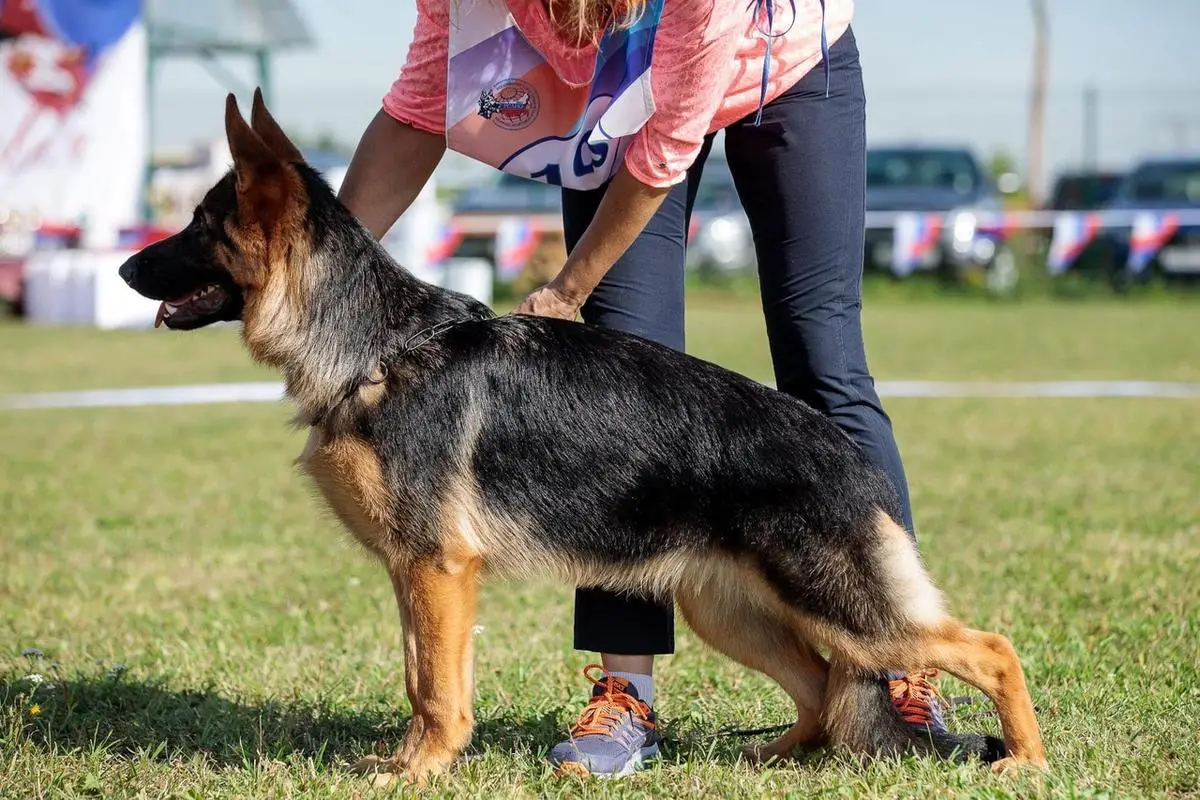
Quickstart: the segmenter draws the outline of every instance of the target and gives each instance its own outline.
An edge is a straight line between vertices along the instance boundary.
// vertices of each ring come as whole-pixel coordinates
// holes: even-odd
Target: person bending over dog
[[[404,68],[361,138],[340,192],[340,199],[379,238],[418,194],[448,148],[505,171],[562,187],[563,219],[569,257],[555,279],[526,298],[517,311],[586,322],[627,331],[680,350],[684,349],[684,261],[691,209],[715,132],[724,130],[727,161],[753,233],[776,386],[831,416],[889,476],[899,496],[905,527],[914,532],[906,478],[891,427],[867,366],[860,320],[865,208],[865,99],[858,51],[851,26],[853,0],[798,0],[789,5],[760,0],[748,9],[744,0],[629,0],[418,0],[415,31]],[[653,656],[674,651],[672,605],[587,587],[576,592],[574,647],[601,653],[604,670],[568,741],[553,749],[551,760],[587,772],[624,773],[655,752]],[[907,721],[923,728],[944,729],[929,670],[894,677],[889,689]]]

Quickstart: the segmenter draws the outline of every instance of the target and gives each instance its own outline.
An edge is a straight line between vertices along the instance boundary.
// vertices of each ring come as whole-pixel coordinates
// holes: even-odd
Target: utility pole
[[[1084,88],[1084,120],[1083,143],[1084,165],[1087,170],[1094,171],[1098,168],[1098,136],[1099,132],[1098,113],[1098,94],[1095,86],[1089,85]]]
[[[1045,0],[1032,0],[1034,39],[1031,91],[1027,138],[1027,175],[1026,182],[1031,203],[1036,206],[1040,204],[1044,150],[1044,124],[1047,80],[1048,74],[1048,16]]]
[[[1164,127],[1171,133],[1172,147],[1176,152],[1180,152],[1185,151],[1188,137],[1189,121],[1181,115],[1171,115],[1164,118],[1163,123]]]

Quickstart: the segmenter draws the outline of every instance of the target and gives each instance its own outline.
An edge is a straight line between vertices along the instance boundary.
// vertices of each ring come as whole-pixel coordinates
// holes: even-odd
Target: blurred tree
[[[1016,158],[1009,152],[1005,150],[996,150],[990,156],[987,163],[987,173],[994,185],[1005,197],[1005,205],[1019,207],[1026,201],[1024,182],[1020,179]]]
[[[353,146],[341,141],[334,135],[327,131],[320,131],[314,136],[296,133],[296,134],[289,133],[294,142],[303,151],[320,151],[337,154],[349,158],[353,153]]]
[[[1017,171],[1016,162],[1012,154],[1004,150],[997,150],[993,152],[988,161],[988,173],[993,180],[997,180],[1003,175]]]
[[[986,161],[986,172],[994,187],[1000,192],[1002,205],[1007,209],[1026,209],[1030,205],[1025,182],[1021,176],[1016,156],[1006,150],[1000,149],[992,152]]]

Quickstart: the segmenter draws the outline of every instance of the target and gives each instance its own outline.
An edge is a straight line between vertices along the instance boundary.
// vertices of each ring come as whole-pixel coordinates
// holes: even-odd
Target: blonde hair
[[[632,26],[640,19],[645,10],[648,0],[542,0],[553,24],[559,31],[576,44],[596,44],[606,31],[624,29]]]

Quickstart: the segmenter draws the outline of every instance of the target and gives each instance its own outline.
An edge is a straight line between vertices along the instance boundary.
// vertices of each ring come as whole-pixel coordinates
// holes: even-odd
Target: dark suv
[[[937,242],[916,265],[914,269],[954,273],[960,268],[974,266],[992,270],[1005,253],[994,240],[981,236],[977,214],[994,215],[1001,210],[999,196],[982,166],[971,150],[963,147],[916,146],[869,147],[867,154],[866,203],[868,214],[865,261],[868,269],[889,270],[892,264],[895,214],[906,212],[934,212],[943,218]]]
[[[1200,225],[1196,224],[1200,211],[1200,157],[1194,158],[1157,158],[1144,161],[1135,167],[1121,183],[1114,198],[1105,208],[1111,212],[1132,214],[1139,211],[1158,212],[1183,212],[1178,227],[1168,236],[1139,277],[1144,279],[1156,274],[1168,278],[1200,279]],[[1079,267],[1084,270],[1098,267],[1121,284],[1137,278],[1128,274],[1126,267],[1133,227],[1132,220],[1125,224],[1116,224],[1104,227],[1092,247],[1081,257]]]
[[[1122,174],[1113,172],[1072,172],[1061,173],[1056,179],[1046,206],[1048,210],[1083,211],[1099,209],[1112,201],[1122,182]]]

